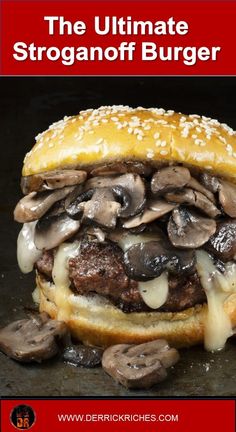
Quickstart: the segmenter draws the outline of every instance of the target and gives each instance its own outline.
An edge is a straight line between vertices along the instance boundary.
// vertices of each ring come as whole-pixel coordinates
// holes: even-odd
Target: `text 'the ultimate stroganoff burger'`
[[[208,350],[221,350],[236,324],[236,181],[236,134],[230,127],[215,120],[197,115],[185,115],[161,109],[130,108],[126,106],[110,106],[82,111],[76,116],[66,117],[38,136],[35,145],[25,158],[21,186],[25,195],[15,207],[15,220],[24,224],[18,239],[18,259],[21,270],[26,273],[35,268],[37,285],[34,296],[40,308],[52,317],[66,322],[73,336],[87,344],[106,346],[118,343],[138,343],[164,337],[173,347],[188,346],[203,342]]]

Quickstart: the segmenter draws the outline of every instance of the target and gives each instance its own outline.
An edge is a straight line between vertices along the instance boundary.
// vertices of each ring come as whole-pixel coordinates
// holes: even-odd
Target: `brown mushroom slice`
[[[171,218],[169,220],[167,228],[169,238],[171,242],[175,247],[180,248],[195,249],[201,246],[207,242],[211,236],[215,233],[216,229],[216,224],[215,220],[201,216],[196,213],[185,208],[180,207],[173,210]]]
[[[209,241],[205,244],[204,248],[222,261],[234,260],[236,255],[236,219],[231,219],[224,221],[217,224],[217,228],[215,233],[210,237]]]
[[[174,192],[170,192],[165,195],[165,197],[168,201],[181,204],[185,204],[194,206],[213,218],[221,214],[220,210],[204,195],[200,192],[198,192],[189,188],[185,188]]]
[[[126,192],[130,197],[130,201],[125,207],[120,209],[119,216],[123,218],[133,216],[140,212],[143,208],[145,203],[145,186],[143,181],[141,177],[137,174],[128,173],[120,176],[102,177],[94,177],[90,179],[86,182],[86,190],[92,188],[102,188],[106,187],[111,188],[115,186],[121,186]]]
[[[68,336],[67,328],[64,322],[50,319],[44,312],[37,317],[35,317],[28,319],[24,319],[13,322],[0,330],[0,350],[10,357],[20,362],[34,362],[32,361],[40,362],[43,360],[49,359],[57,354],[59,350],[59,342],[63,342]]]
[[[77,185],[82,183],[86,180],[87,176],[86,171],[78,170],[55,170],[47,172],[41,173],[30,176],[22,177],[21,182],[21,187],[24,194],[27,194],[33,191],[40,191],[58,189],[64,188],[66,186],[70,186]]]
[[[48,250],[56,247],[63,242],[74,235],[80,228],[80,221],[71,219],[66,213],[60,213],[58,214],[52,214],[48,213],[38,221],[36,225],[35,230],[34,242],[37,249],[42,250]]]
[[[123,228],[129,229],[132,228],[139,226],[142,224],[148,223],[153,221],[159,218],[173,210],[176,206],[175,204],[168,203],[168,202],[162,199],[157,199],[159,200],[151,200],[147,203],[146,208],[144,212],[129,219],[123,224]]]
[[[22,223],[31,222],[39,219],[52,207],[54,203],[63,199],[74,189],[73,185],[72,187],[66,187],[62,189],[59,189],[55,191],[47,191],[36,193],[37,192],[32,192],[28,195],[22,198],[18,203],[14,211],[14,219],[18,222]]]
[[[129,278],[140,281],[141,280],[146,280],[158,277],[166,270],[171,273],[178,274],[189,273],[193,270],[195,263],[195,258],[194,251],[190,250],[186,251],[175,249],[170,243],[167,238],[163,238],[160,240],[134,244],[124,252],[124,261],[125,271]]]
[[[65,201],[65,210],[68,216],[73,219],[76,220],[81,219],[82,213],[84,209],[84,203],[92,198],[92,197],[94,193],[94,189],[87,189],[86,191],[82,192],[80,187],[78,188],[77,188],[68,195]]]
[[[78,367],[93,368],[100,365],[103,352],[102,348],[97,347],[95,346],[75,345],[71,345],[67,347],[63,353],[63,360],[68,363],[70,364]]]
[[[226,214],[235,219],[236,215],[236,185],[226,181],[222,180],[220,180],[219,189],[219,200]]]
[[[198,182],[195,178],[191,177],[190,181],[188,182],[187,186],[190,187],[190,188],[202,193],[204,195],[212,202],[215,203],[216,201],[213,193],[207,189],[203,186],[202,185],[202,184]]]
[[[219,187],[219,180],[217,177],[213,176],[210,174],[206,172],[203,172],[200,176],[200,180],[204,187],[211,191],[212,193],[216,193],[218,191]]]
[[[115,162],[110,164],[99,166],[93,169],[90,173],[90,175],[95,176],[105,176],[109,175],[109,176],[117,174],[133,173],[145,176],[145,177],[150,175],[152,171],[152,169],[150,165],[139,162],[127,161],[129,162]]]
[[[82,221],[90,222],[94,222],[100,226],[102,226],[111,229],[115,228],[119,210],[121,206],[121,204],[115,201],[112,192],[107,188],[99,188],[95,190],[95,191],[92,197],[89,201],[81,203],[80,206],[83,206],[83,214]]]
[[[166,369],[176,364],[179,359],[179,355],[177,350],[169,347],[168,343],[164,340],[160,339],[138,345],[121,344],[112,346],[106,349],[103,354],[102,361],[102,365],[105,371],[115,380],[127,388],[135,389],[140,388],[147,389],[162,381],[167,377],[167,373]]]
[[[184,187],[190,180],[191,176],[189,171],[187,168],[179,166],[169,166],[171,167],[166,167],[159,170],[153,175],[151,182],[151,188],[152,192],[156,195],[162,195],[170,191],[180,188]]]

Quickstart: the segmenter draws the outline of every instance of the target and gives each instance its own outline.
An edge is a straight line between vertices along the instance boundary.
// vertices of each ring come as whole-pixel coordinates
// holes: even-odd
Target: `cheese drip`
[[[152,234],[153,233],[135,235],[131,235],[127,233],[126,235],[124,234],[117,242],[118,244],[124,252],[128,250],[129,248],[135,244],[142,243],[146,243],[152,241],[156,241],[160,240],[160,236],[156,233]]]
[[[168,286],[168,274],[164,271],[160,276],[149,281],[145,282],[138,282],[138,289],[141,296],[146,305],[153,309],[157,309],[161,307],[166,301],[168,296],[169,291]],[[123,236],[118,242],[119,246],[123,249],[124,252],[130,248],[133,245],[140,243],[146,243],[152,241],[156,241],[160,240],[160,236],[156,233],[147,233],[149,234],[132,235],[128,234]]]
[[[55,292],[55,302],[58,308],[58,314],[57,319],[65,321],[69,319],[71,310],[69,300],[68,302],[69,296],[73,294],[70,290],[70,282],[68,272],[68,262],[70,258],[75,257],[78,253],[80,243],[76,241],[72,243],[62,243],[58,248],[55,255],[53,268],[52,275],[53,280],[56,287]]]
[[[18,236],[17,243],[17,259],[20,270],[24,273],[28,273],[32,271],[35,263],[40,257],[42,255],[42,251],[37,249],[34,243],[34,238],[35,228],[37,221],[33,222],[25,223],[22,228]]]
[[[138,285],[139,292],[143,300],[146,304],[148,306],[153,309],[157,309],[161,307],[166,301],[168,296],[168,276],[166,272],[163,272],[160,276],[156,278],[146,282],[139,282]]]
[[[207,297],[208,309],[207,315],[204,324],[204,340],[205,348],[209,351],[215,351],[223,348],[227,340],[233,333],[230,319],[224,309],[224,303],[228,296],[236,291],[236,263],[228,263],[226,266],[226,270],[224,275],[218,271],[209,255],[204,251],[200,250],[196,252],[197,265],[196,265],[199,276]]]

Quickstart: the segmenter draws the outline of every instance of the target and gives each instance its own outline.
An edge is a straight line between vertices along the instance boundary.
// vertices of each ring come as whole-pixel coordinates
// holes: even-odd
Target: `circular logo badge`
[[[19,430],[27,430],[31,428],[34,425],[35,421],[35,413],[33,409],[30,406],[26,405],[19,405],[15,407],[14,407],[11,413],[10,418],[12,425],[13,425]]]

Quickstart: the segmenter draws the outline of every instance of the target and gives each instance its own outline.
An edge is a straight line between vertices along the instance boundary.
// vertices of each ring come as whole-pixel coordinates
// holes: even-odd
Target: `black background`
[[[16,239],[20,226],[13,221],[12,213],[14,206],[21,195],[19,184],[23,159],[34,143],[34,136],[45,129],[53,122],[67,115],[77,114],[81,109],[95,108],[101,105],[120,104],[128,104],[132,106],[157,107],[179,111],[185,113],[202,114],[227,123],[236,130],[235,102],[236,96],[236,78],[158,77],[149,78],[141,77],[108,78],[104,77],[55,77],[13,78],[0,78],[0,132],[1,154],[0,187],[0,283],[1,294],[0,301],[0,326],[26,315],[23,305],[31,303],[31,293],[34,286],[34,274],[23,276],[18,270],[16,260]],[[118,386],[99,369],[91,371],[80,370],[66,366],[56,360],[52,360],[41,365],[22,366],[8,359],[0,352],[0,395],[28,396],[47,395],[61,396],[96,395],[126,395],[131,396],[129,392]],[[182,361],[173,373],[173,377],[149,392],[138,393],[138,395],[175,396],[193,395],[234,396],[236,371],[236,341],[228,344],[225,352],[214,355],[205,353],[201,347],[184,352]]]

